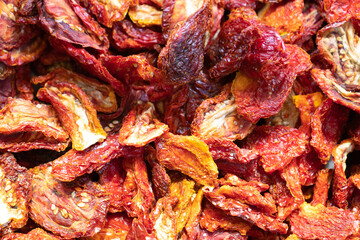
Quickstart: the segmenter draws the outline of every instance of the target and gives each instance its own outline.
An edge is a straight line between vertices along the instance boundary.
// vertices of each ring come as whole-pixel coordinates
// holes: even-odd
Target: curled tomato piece
[[[213,185],[218,177],[218,170],[215,163],[212,158],[208,146],[204,142],[193,136],[179,136],[168,132],[156,141],[156,152],[157,158],[160,164],[171,170],[177,170],[191,177],[197,182],[201,184],[208,184]]]
[[[324,205],[320,204],[313,206],[305,202],[300,207],[297,211],[290,216],[290,220],[291,230],[295,234],[302,239],[317,239],[326,240],[345,239],[349,236],[355,233],[359,230],[359,222],[357,221],[354,213],[348,210],[345,210],[334,207],[325,207]]]
[[[347,155],[354,150],[355,146],[354,142],[349,139],[343,141],[333,149],[332,153],[332,157],[334,164],[334,175],[332,185],[332,201],[336,206],[340,208],[344,208],[344,209],[348,207],[348,202],[350,198],[353,188],[345,175]]]
[[[0,149],[5,149],[14,152],[26,151],[32,149],[50,149],[59,151],[63,151],[68,145],[69,141],[68,142],[69,135],[62,127],[53,107],[43,104],[36,104],[28,100],[17,98],[15,99],[10,99],[8,103],[0,112]]]
[[[83,47],[90,47],[99,50],[105,50],[109,48],[109,41],[104,29],[79,5],[76,0],[63,0],[55,2],[46,0],[45,1],[37,2],[38,10],[40,14],[39,18],[42,25],[50,34],[58,39],[71,43],[77,44]]]
[[[268,126],[264,125],[255,128],[253,132],[246,138],[242,146],[247,149],[251,149],[259,153],[260,157],[260,162],[265,171],[271,173],[275,171],[283,168],[291,162],[291,160],[302,155],[306,149],[306,145],[308,141],[306,135],[302,132],[296,129],[284,126]],[[281,155],[277,154],[281,151]]]
[[[332,0],[325,0],[320,2],[322,6],[322,10],[325,15],[326,19],[328,23],[332,23],[346,21],[352,17],[357,17],[359,14],[359,5],[360,3],[356,0],[347,1],[345,0],[336,0],[338,1]]]
[[[327,26],[319,31],[317,34],[317,42],[319,51],[323,56],[325,60],[331,64],[332,70],[315,68],[311,71],[313,79],[317,82],[323,92],[336,103],[343,105],[355,111],[360,112],[359,93],[359,67],[358,60],[359,54],[356,50],[359,45],[358,41],[356,40],[359,36],[357,29],[359,25],[356,21],[350,21],[346,22],[336,23]]]
[[[161,32],[159,32],[150,28],[143,28],[138,26],[134,23],[129,20],[125,19],[124,20],[115,24],[112,31],[112,37],[115,48],[119,51],[127,51],[130,49],[137,50],[150,49],[159,49],[161,45],[166,43]]]
[[[183,85],[186,83],[190,82],[199,76],[203,67],[204,53],[210,33],[211,6],[210,2],[206,1],[205,2],[202,7],[187,18],[185,21],[181,22],[172,30],[166,45],[160,52],[158,60],[158,66],[164,73],[168,82],[175,85]],[[180,0],[179,2],[184,2]]]
[[[130,18],[134,23],[140,27],[160,26],[161,26],[162,20],[162,11],[161,11],[154,7],[150,5],[144,4],[140,4],[142,5],[135,5],[135,7],[130,8],[128,13]]]
[[[270,197],[266,198],[260,194],[260,192],[256,191],[257,196],[251,197],[252,192],[245,192],[240,188],[233,187],[226,185],[213,189],[215,188],[208,187],[204,188],[204,194],[207,199],[216,207],[222,209],[227,214],[231,216],[240,217],[246,221],[254,224],[263,230],[280,233],[286,233],[288,229],[287,224],[281,222],[264,212],[262,211],[268,208],[268,210],[272,209],[270,212],[276,211],[275,203],[273,199],[271,204]],[[243,202],[244,198],[239,199],[239,195],[249,199],[246,200],[253,202],[253,201],[258,202],[259,206],[263,205],[260,211],[256,208],[257,203],[254,207]]]
[[[62,82],[54,80],[46,82],[45,86],[38,91],[37,96],[40,99],[51,103],[56,110],[62,123],[67,131],[69,132],[72,143],[72,147],[77,150],[83,150],[100,141],[101,142],[106,138],[107,134],[103,129],[98,119],[96,110],[84,91],[76,84],[69,82]]]
[[[224,211],[220,209],[215,207],[210,203],[206,201],[201,215],[200,222],[201,227],[211,232],[221,229],[231,231],[236,231],[243,235],[247,235],[248,231],[252,228],[252,224],[238,217],[231,216],[227,215]]]
[[[117,79],[112,76],[109,72],[97,58],[89,53],[85,49],[76,47],[69,43],[59,40],[55,38],[50,38],[50,43],[55,47],[67,53],[79,62],[81,66],[95,76],[104,81],[109,83],[116,93],[120,96],[124,96],[126,91],[125,92],[125,87],[123,83]]]
[[[104,25],[109,28],[113,27],[113,24],[124,19],[128,10],[131,1],[125,0],[112,0],[108,1],[94,0],[81,0],[83,3],[90,11],[92,13],[96,16],[98,22]]]
[[[60,238],[54,235],[47,232],[40,228],[37,228],[32,230],[26,234],[20,233],[11,233],[6,235],[2,238],[0,239],[5,240],[22,240],[33,239],[52,240],[60,240]]]
[[[341,136],[344,130],[345,124],[348,119],[349,115],[349,109],[335,103],[330,100],[332,99],[326,99],[315,111],[312,117],[311,122],[311,139],[310,144],[316,151],[322,163],[326,164],[330,158],[332,150],[340,139]]]
[[[254,129],[255,125],[241,117],[236,110],[237,106],[234,98],[230,91],[231,85],[227,84],[220,94],[213,98],[209,98],[202,102],[196,111],[191,127],[192,133],[193,135],[203,139],[210,138],[220,138],[233,141],[237,139],[241,140],[247,136]]]
[[[149,212],[154,203],[155,199],[152,188],[151,188],[147,173],[147,168],[142,156],[138,155],[133,157],[125,157],[123,160],[123,168],[126,172],[126,177],[124,181],[122,197],[123,206],[129,215],[133,217],[138,217]]]
[[[114,91],[108,86],[97,81],[96,79],[87,77],[76,73],[61,67],[57,68],[46,75],[42,76],[33,77],[30,81],[34,84],[44,84],[49,81],[64,82],[74,83],[84,91],[92,103],[96,111],[110,113],[117,111],[117,106],[116,97]]]
[[[0,234],[13,231],[13,230],[24,227],[28,219],[28,213],[29,211],[28,206],[31,196],[31,180],[30,175],[25,167],[18,165],[15,158],[11,153],[5,153],[0,156],[0,200],[1,212],[2,216],[0,218]]]
[[[311,205],[316,206],[317,204],[321,204],[325,206],[328,198],[328,193],[331,185],[331,181],[333,177],[333,170],[331,169],[322,169],[318,171],[315,184],[314,187],[314,192],[313,197],[311,203]]]
[[[30,217],[37,223],[46,229],[65,238],[74,238],[91,236],[100,231],[103,225],[109,205],[110,201],[109,195],[101,188],[99,184],[92,182],[88,176],[80,178],[73,182],[69,183],[60,182],[51,176],[52,168],[50,164],[44,164],[30,170],[32,177],[32,197],[29,205],[30,209]]]
[[[106,217],[106,221],[104,226],[98,233],[91,237],[87,237],[86,239],[89,240],[111,240],[116,239],[121,240],[125,240],[128,233],[131,227],[132,222],[132,218],[128,217],[125,213],[108,213]]]
[[[70,150],[60,157],[56,159],[52,162],[52,175],[57,179],[61,181],[70,182],[74,180],[79,176],[83,175],[86,173],[90,173],[95,170],[99,170],[103,167],[109,162],[117,157],[119,157],[126,153],[129,154],[136,151],[127,148],[121,145],[118,141],[118,135],[112,134],[106,138],[105,142],[98,143],[82,151],[80,151],[73,149]]]
[[[119,142],[124,145],[130,146],[141,147],[153,141],[159,137],[163,134],[168,131],[168,126],[156,119],[154,115],[155,107],[150,101],[146,103],[137,105],[127,114],[125,118],[122,126],[119,132]]]

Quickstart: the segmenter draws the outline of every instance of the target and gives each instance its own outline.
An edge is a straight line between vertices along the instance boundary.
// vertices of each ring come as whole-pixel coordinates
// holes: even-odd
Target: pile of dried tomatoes
[[[0,0],[0,236],[2,240],[27,239],[119,239],[123,240],[226,239],[292,240],[301,239],[360,239],[360,165],[359,158],[360,132],[360,1],[306,0],[67,0]]]

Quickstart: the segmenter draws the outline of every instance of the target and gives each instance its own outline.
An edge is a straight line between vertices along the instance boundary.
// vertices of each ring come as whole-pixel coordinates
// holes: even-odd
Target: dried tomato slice
[[[330,100],[332,99],[326,99],[315,111],[312,117],[311,122],[311,128],[312,128],[310,145],[316,150],[322,163],[326,164],[330,158],[332,150],[340,139],[341,136],[344,130],[345,124],[348,119],[349,115],[349,109],[335,103]]]
[[[80,178],[73,182],[69,183],[60,182],[51,176],[52,167],[48,163],[34,168],[30,170],[32,177],[32,197],[29,204],[30,210],[30,217],[44,228],[65,238],[72,238],[92,236],[96,233],[100,231],[105,221],[106,214],[110,203],[110,196],[101,188],[99,184],[92,182],[88,176]]]
[[[109,1],[93,0],[81,0],[81,2],[86,8],[90,10],[91,13],[95,15],[99,23],[103,24],[104,25],[109,28],[113,27],[113,24],[124,19],[128,10],[131,1],[123,0],[113,0]]]
[[[242,147],[244,148],[253,150],[259,153],[260,159],[261,164],[265,171],[271,173],[275,171],[283,168],[291,162],[291,160],[302,155],[305,151],[308,140],[305,134],[297,129],[292,128],[285,126],[268,126],[264,125],[255,128],[253,132],[245,139]],[[282,153],[281,155],[277,154],[280,152]]]
[[[313,78],[319,85],[323,92],[335,102],[356,111],[360,111],[358,87],[358,75],[357,71],[358,66],[357,59],[358,54],[355,49],[357,49],[358,43],[355,39],[359,38],[357,30],[358,24],[356,21],[349,21],[347,22],[335,23],[327,26],[319,31],[317,35],[317,42],[319,51],[332,66],[332,72],[315,68],[311,71]]]
[[[133,6],[135,7],[130,8],[128,14],[130,18],[134,23],[140,27],[160,26],[161,26],[162,20],[162,11],[161,11],[154,7],[150,5],[145,4],[142,4],[138,5]]]
[[[54,109],[51,106],[43,104],[37,104],[27,100],[18,98],[14,99],[10,99],[8,103],[0,112],[0,149],[5,149],[13,152],[26,151],[32,149],[50,149],[59,151],[63,151],[67,147],[69,135],[62,127]]]
[[[182,85],[191,81],[198,77],[201,72],[203,65],[206,42],[210,34],[211,4],[207,1],[205,1],[204,5],[198,10],[191,15],[184,21],[180,23],[172,30],[166,45],[160,52],[158,60],[158,66],[164,73],[168,82],[177,85]],[[180,0],[179,2],[184,2]]]
[[[88,148],[83,151],[78,151],[74,149],[70,150],[60,157],[52,162],[52,175],[57,179],[68,182],[72,181],[76,179],[76,177],[80,176],[86,173],[90,173],[95,170],[99,170],[103,167],[114,158],[119,157],[127,153],[128,155],[133,152],[137,152],[135,150],[121,145],[118,141],[119,136],[114,134],[110,134],[104,142],[98,143]]]
[[[84,91],[89,98],[93,105],[96,111],[107,113],[112,113],[117,110],[117,106],[116,97],[114,91],[108,86],[97,81],[96,79],[87,77],[61,67],[59,67],[44,76],[37,76],[32,78],[31,81],[34,84],[44,84],[49,81],[55,80],[57,82],[65,82],[74,83]]]
[[[327,22],[332,23],[345,21],[351,18],[351,17],[355,17],[358,16],[359,12],[359,1],[355,0],[350,1],[342,0],[336,0],[338,1],[330,0],[325,0],[320,2],[322,6],[322,10],[325,15]]]
[[[300,207],[295,213],[290,216],[291,231],[301,238],[304,239],[345,239],[349,236],[355,233],[359,230],[359,224],[356,220],[355,214],[352,212],[334,207],[325,207],[324,205],[320,204],[313,206],[305,202]]]
[[[60,238],[54,235],[47,232],[40,228],[37,228],[32,230],[26,234],[20,233],[11,233],[6,235],[2,238],[0,239],[5,240],[28,240],[33,239],[52,240],[60,240]]]
[[[192,133],[193,135],[203,139],[210,138],[220,138],[234,141],[237,139],[241,140],[247,136],[254,129],[255,125],[241,117],[236,111],[237,107],[235,100],[230,91],[231,85],[227,84],[219,95],[213,98],[209,98],[202,102],[196,111],[191,127]]]
[[[189,176],[199,183],[202,184],[208,184],[212,185],[215,183],[218,173],[217,167],[212,158],[208,146],[204,142],[193,136],[185,136],[175,135],[168,132],[156,141],[156,153],[158,161],[167,168],[171,170],[177,170]]]
[[[44,87],[39,90],[37,94],[38,98],[44,101],[50,102],[56,110],[65,129],[69,132],[72,143],[72,147],[77,150],[83,150],[99,141],[101,142],[105,139],[107,134],[103,129],[98,119],[96,110],[84,91],[76,84],[69,82],[63,82],[52,80],[46,83]]]
[[[331,169],[322,169],[318,171],[314,188],[313,199],[312,197],[311,205],[316,206],[314,205],[321,204],[325,206],[328,198],[328,194],[333,176],[333,170]]]
[[[5,153],[0,156],[0,206],[1,210],[0,225],[0,234],[11,232],[16,229],[21,228],[25,225],[28,219],[28,213],[29,211],[28,206],[31,196],[31,179],[26,168],[22,167],[18,165],[15,158],[11,153]]]
[[[130,230],[132,222],[132,218],[128,217],[126,213],[108,213],[106,217],[106,221],[104,226],[98,233],[91,237],[88,237],[85,239],[90,240],[111,240],[116,239],[121,240],[125,240],[127,235]]]
[[[119,142],[124,145],[139,147],[145,146],[147,144],[153,141],[159,137],[163,134],[168,131],[168,126],[156,119],[154,115],[155,107],[150,101],[146,103],[137,105],[127,114],[125,118],[122,126],[119,132]]]
[[[50,34],[58,39],[71,43],[77,44],[83,47],[90,47],[99,50],[105,50],[109,48],[109,41],[104,29],[74,0],[63,0],[55,2],[47,0],[37,3],[38,10],[40,14],[39,18],[42,25]]]

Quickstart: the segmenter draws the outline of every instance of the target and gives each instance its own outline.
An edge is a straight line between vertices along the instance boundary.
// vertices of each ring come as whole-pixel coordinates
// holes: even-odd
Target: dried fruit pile
[[[28,239],[119,239],[123,240],[226,239],[288,240],[305,239],[360,239],[360,163],[359,159],[360,137],[360,1],[245,0],[0,0],[0,236],[1,240]]]

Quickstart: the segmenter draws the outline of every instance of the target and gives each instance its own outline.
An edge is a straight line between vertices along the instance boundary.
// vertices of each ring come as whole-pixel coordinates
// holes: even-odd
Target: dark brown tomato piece
[[[184,21],[176,25],[176,27],[172,30],[165,47],[160,52],[158,60],[158,66],[164,73],[168,82],[175,85],[183,85],[186,83],[190,82],[200,75],[203,66],[205,47],[210,36],[211,27],[210,23],[212,6],[207,0],[202,7],[191,15]]]
[[[349,115],[349,109],[345,107],[335,103],[330,99],[326,99],[315,111],[311,119],[311,138],[310,145],[315,149],[318,154],[319,158],[324,165],[329,161],[331,154],[332,149],[333,149],[340,139],[345,127],[345,123],[347,122]]]
[[[40,228],[36,228],[25,234],[23,233],[11,233],[4,236],[1,240],[31,240],[35,239],[48,240],[58,240],[62,239],[60,238],[59,237],[49,233]]]
[[[237,112],[237,107],[235,99],[230,91],[230,86],[228,83],[223,89],[221,93],[215,97],[204,100],[197,109],[191,127],[192,134],[202,139],[211,138],[227,139],[233,141],[237,139],[242,140],[254,129],[255,125],[241,117]]]
[[[28,206],[31,196],[31,178],[26,168],[22,167],[18,165],[15,158],[11,153],[5,153],[0,156],[0,210],[1,214],[0,219],[0,234],[11,232],[15,230],[24,227],[28,219],[28,213],[29,211]]]
[[[168,131],[168,126],[155,118],[155,106],[150,102],[146,102],[148,103],[139,104],[132,109],[125,117],[121,128],[119,132],[119,142],[123,145],[141,147],[157,139],[163,134]]]
[[[97,113],[91,101],[82,88],[75,83],[52,80],[46,83],[43,88],[38,91],[37,96],[40,99],[51,103],[56,110],[60,120],[65,129],[68,131],[72,142],[72,147],[77,150],[81,151],[98,142],[102,142],[106,138],[107,134],[103,129],[97,116]]]
[[[5,149],[12,152],[26,151],[32,149],[48,149],[62,151],[68,146],[69,140],[68,142],[69,135],[62,127],[54,109],[49,105],[41,104],[37,104],[30,101],[19,98],[10,99],[8,103],[0,112],[0,149]]]
[[[133,219],[129,217],[128,217],[126,213],[108,213],[106,217],[106,221],[104,227],[98,233],[91,237],[87,237],[86,240],[111,240],[116,239],[121,240],[125,240],[128,233],[131,227]]]
[[[43,76],[37,76],[32,78],[31,81],[34,84],[40,84],[44,85],[48,81],[54,80],[57,82],[67,82],[74,83],[84,91],[92,103],[96,111],[100,112],[109,113],[115,112],[117,110],[117,106],[116,97],[114,91],[110,87],[106,85],[101,83],[95,79],[79,74],[61,67],[60,67]]]
[[[46,0],[46,1],[36,3],[40,14],[39,18],[42,25],[51,35],[61,40],[71,43],[77,44],[83,47],[90,47],[99,50],[106,50],[109,46],[109,41],[104,29],[87,13],[85,9],[81,7],[77,1],[73,0],[63,0],[55,2]]]
[[[302,155],[306,149],[306,145],[308,141],[307,136],[302,132],[297,129],[284,126],[268,126],[264,125],[256,128],[254,130],[245,140],[242,146],[244,148],[253,150],[259,153],[260,159],[261,164],[265,171],[271,173],[275,171],[283,168],[291,162],[291,160]],[[277,154],[280,152],[282,153],[281,155]]]
[[[92,182],[88,176],[80,178],[73,182],[69,183],[61,182],[52,177],[51,173],[52,167],[48,164],[41,165],[30,170],[32,177],[32,197],[29,205],[30,209],[30,217],[44,228],[65,238],[74,238],[92,236],[102,229],[110,203],[110,197],[99,184]]]

